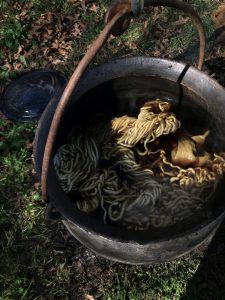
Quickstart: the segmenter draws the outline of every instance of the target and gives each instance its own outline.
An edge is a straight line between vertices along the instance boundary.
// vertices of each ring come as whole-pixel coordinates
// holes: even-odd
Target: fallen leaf
[[[95,13],[97,13],[98,8],[97,7],[95,3],[93,3],[89,8],[89,10]]]
[[[40,189],[40,183],[39,182],[35,182],[34,185],[34,187],[36,190]]]
[[[3,120],[7,120],[7,118],[0,110],[0,119]]]
[[[82,32],[80,27],[79,24],[75,24],[73,29],[71,33],[73,37],[76,37],[81,36]]]
[[[222,6],[221,4],[215,12],[214,11],[211,17],[213,21],[215,30],[215,42],[216,44],[220,44],[225,45],[225,4],[222,4]]]
[[[174,22],[171,23],[171,25],[175,26],[182,25],[186,24],[189,20],[189,17],[184,17],[181,15],[180,15],[178,20]]]
[[[32,143],[28,142],[26,144],[26,148],[29,149],[33,149],[33,141]]]
[[[225,4],[221,4],[223,5],[220,5],[216,11],[212,13],[212,17],[211,15],[215,28],[218,28],[225,25]]]
[[[58,59],[54,60],[52,62],[53,65],[57,65],[65,63],[63,62],[65,61]]]
[[[85,300],[95,300],[93,296],[89,295],[86,295]]]
[[[20,44],[17,51],[14,55],[14,59],[18,59],[19,58],[22,51],[23,51],[23,48]]]

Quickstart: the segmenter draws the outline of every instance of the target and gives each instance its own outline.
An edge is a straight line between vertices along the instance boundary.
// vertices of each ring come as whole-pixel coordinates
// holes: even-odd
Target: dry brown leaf
[[[223,4],[218,7],[218,8],[214,13],[213,11],[212,18],[215,28],[218,28],[225,25],[225,4]]]
[[[29,143],[31,142],[26,142],[26,148],[29,149],[33,149],[33,142]]]
[[[81,29],[79,25],[79,24],[76,23],[74,26],[73,30],[72,30],[71,34],[73,37],[77,37],[82,35]]]
[[[212,17],[211,15],[214,25],[215,30],[216,28],[215,35],[216,33],[216,38],[215,42],[218,44],[224,44],[225,46],[225,4],[221,4],[215,12],[213,12]]]
[[[0,119],[3,120],[7,120],[7,118],[0,110]]]
[[[54,61],[54,63],[57,63],[60,56],[63,56],[65,61],[71,51],[72,47],[72,42],[76,37],[80,37],[84,31],[85,27],[82,22],[75,17],[70,16],[66,17],[59,14],[49,12],[45,14],[42,14],[40,18],[33,24],[29,35],[29,39],[35,39],[42,46],[44,57],[47,61]]]
[[[23,69],[23,65],[20,63],[15,63],[14,66],[14,70],[19,71]]]
[[[97,13],[98,8],[94,2],[89,8],[89,10],[95,13]]]
[[[39,182],[35,182],[34,185],[34,187],[37,191],[40,187],[40,183]]]
[[[36,59],[41,57],[43,62],[43,66],[50,66],[51,63],[55,65],[59,64],[66,63],[69,56],[72,50],[72,45],[76,39],[80,38],[86,29],[86,25],[80,21],[80,9],[83,9],[84,2],[80,0],[76,0],[74,5],[79,7],[76,14],[68,16],[61,15],[60,13],[56,13],[48,12],[41,15],[30,25],[30,29],[27,35],[27,39],[24,39],[14,54],[7,48],[3,49],[4,57],[1,64],[7,67],[9,71],[22,70],[24,67],[20,60],[22,56],[32,64]],[[31,17],[30,10],[32,6],[30,3],[22,4],[16,2],[14,6],[17,12],[15,17],[21,21],[25,21]],[[93,10],[95,10],[95,6],[91,5]],[[37,46],[34,45],[34,41],[35,43]]]
[[[48,47],[47,49],[46,47],[43,51],[43,53],[45,56],[48,55],[49,51]]]
[[[46,29],[49,36],[53,33],[53,30],[51,29],[47,29],[49,28]]]
[[[189,20],[189,17],[184,17],[181,15],[180,15],[178,20],[174,22],[171,23],[171,25],[175,26],[182,25],[186,24]]]
[[[65,62],[63,60],[57,59],[51,62],[53,63],[51,64],[56,65],[62,64]]]
[[[20,5],[17,1],[13,6],[16,10],[21,10],[21,6],[22,8],[21,3]]]
[[[5,62],[4,65],[4,67],[6,67],[10,73],[11,70],[12,72],[14,68],[13,69],[13,65],[8,62]]]
[[[59,45],[58,40],[55,40],[52,44],[51,48],[54,49],[58,49],[59,47]]]
[[[68,54],[67,50],[63,49],[59,49],[59,51],[58,51],[60,55],[61,55],[65,57],[67,57],[67,52]]]
[[[89,295],[86,295],[85,300],[95,300],[93,296]]]
[[[27,11],[22,11],[19,16],[22,17],[26,15],[27,13]]]

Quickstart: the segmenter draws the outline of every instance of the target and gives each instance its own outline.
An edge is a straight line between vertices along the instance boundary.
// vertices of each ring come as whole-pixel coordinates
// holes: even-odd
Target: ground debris
[[[40,56],[42,59],[42,66],[49,67],[66,63],[72,51],[73,45],[76,39],[80,39],[86,29],[86,25],[81,21],[79,12],[73,15],[65,15],[61,13],[49,11],[41,14],[37,19],[32,19],[30,12],[34,6],[31,3],[22,5],[17,2],[13,7],[17,10],[16,18],[20,24],[26,24],[27,30],[16,51],[12,52],[6,45],[3,50],[4,56],[0,64],[9,72],[22,70],[29,65],[31,67],[36,65],[36,61],[40,60]],[[95,10],[95,6],[92,5],[92,10]]]
[[[95,300],[93,296],[89,295],[86,295],[85,300]]]
[[[212,19],[214,24],[215,30],[215,35],[216,37],[215,42],[216,44],[220,44],[225,45],[225,4],[223,4],[218,7],[218,8],[212,15]]]

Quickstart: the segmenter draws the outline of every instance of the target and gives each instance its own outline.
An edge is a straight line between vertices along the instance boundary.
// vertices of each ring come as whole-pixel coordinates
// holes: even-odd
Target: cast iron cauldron
[[[225,151],[225,89],[207,75],[193,67],[189,67],[184,64],[168,60],[148,57],[136,57],[113,60],[85,72],[80,80],[82,73],[94,55],[90,56],[90,48],[84,58],[80,63],[63,93],[51,101],[43,114],[38,127],[35,140],[35,167],[42,185],[43,194],[56,209],[67,229],[82,243],[100,255],[116,261],[133,264],[141,264],[165,262],[182,256],[212,237],[225,216],[224,186],[224,179],[222,178],[215,191],[215,198],[208,215],[201,215],[178,226],[150,231],[137,232],[102,224],[96,219],[80,211],[61,189],[53,165],[53,157],[59,146],[64,142],[66,137],[73,126],[86,124],[87,120],[98,113],[104,113],[110,116],[135,113],[137,107],[147,99],[161,98],[172,102],[175,109],[179,109],[179,119],[188,127],[210,128],[213,138],[210,142],[213,151]],[[121,20],[128,11],[122,12],[118,18],[118,12],[106,27],[110,33],[116,18],[120,21],[121,27]],[[96,46],[100,39],[103,43],[108,35],[105,28],[94,45],[96,53],[100,47]]]

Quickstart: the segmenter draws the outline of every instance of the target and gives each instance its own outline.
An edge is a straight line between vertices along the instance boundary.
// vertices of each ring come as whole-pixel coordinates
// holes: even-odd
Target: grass
[[[0,300],[29,299],[73,299],[80,300],[85,299],[86,295],[94,295],[96,299],[111,300],[122,300],[189,299],[193,300],[224,299],[224,255],[225,249],[223,232],[216,240],[212,249],[204,255],[199,251],[173,262],[156,266],[145,266],[141,267],[116,264],[97,257],[70,236],[60,222],[50,223],[45,220],[45,206],[40,195],[40,188],[35,177],[32,162],[32,145],[36,124],[16,124],[0,119],[0,254]],[[0,80],[2,88],[19,71],[15,68],[20,63],[22,70],[47,66],[42,57],[32,56],[26,58],[24,54],[20,55],[18,59],[13,58],[19,47],[26,42],[27,51],[39,46],[32,40],[27,42],[28,34],[32,23],[44,13],[49,11],[70,16],[78,15],[79,20],[85,24],[86,28],[81,38],[74,39],[72,50],[68,59],[65,63],[59,66],[49,66],[61,69],[69,76],[89,45],[103,27],[103,16],[110,1],[102,1],[98,6],[97,13],[89,10],[84,10],[78,1],[55,0],[51,1],[33,0],[20,0],[13,4],[9,1],[0,0]],[[177,20],[178,14],[171,9],[154,9],[150,8],[141,17],[131,24],[130,28],[123,36],[111,40],[98,55],[93,65],[115,56],[146,55],[157,55],[171,57],[193,43],[194,30],[190,23],[183,25],[178,29],[169,30],[168,23]],[[207,32],[207,37],[211,35],[213,30],[210,15],[220,1],[194,0],[191,1],[202,15]],[[18,6],[28,5],[33,4],[28,13],[29,19],[14,18],[18,13]],[[165,31],[160,37],[154,37],[154,29],[156,24],[160,24]],[[158,54],[159,46],[154,44],[159,39],[158,45],[164,45]],[[13,64],[11,70],[6,62]],[[143,31],[144,21],[147,26]]]
[[[191,273],[196,271],[200,261],[189,256],[180,260],[180,261],[152,267],[142,270],[139,268],[134,269],[131,276],[129,273],[130,267],[127,267],[126,273],[123,271],[118,272],[113,282],[113,286],[109,287],[110,294],[103,299],[111,300],[113,299],[124,300],[128,299],[132,300],[141,299],[139,300],[154,299],[173,299],[179,299],[183,293],[186,287],[186,283],[191,276]]]
[[[208,39],[212,36],[213,32],[213,23],[211,17],[211,13],[216,9],[218,5],[218,1],[210,1],[199,0],[195,1],[191,1],[201,17],[205,29],[206,35],[206,39]],[[180,51],[188,47],[188,45],[192,44],[198,40],[197,37],[198,37],[197,32],[193,24],[192,25],[190,21],[188,23],[183,25],[182,33],[177,37],[172,37],[170,41],[170,46],[173,51]],[[173,16],[173,10],[168,8],[167,13],[169,20],[174,17]],[[208,47],[209,45],[209,40],[207,45]]]

